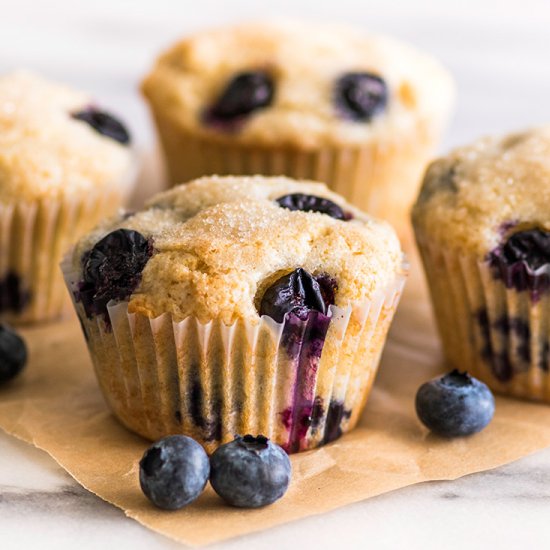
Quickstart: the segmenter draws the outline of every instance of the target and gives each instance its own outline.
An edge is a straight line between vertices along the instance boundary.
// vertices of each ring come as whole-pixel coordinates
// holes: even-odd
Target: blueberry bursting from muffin
[[[501,279],[508,288],[513,288],[519,292],[529,291],[532,299],[535,303],[550,287],[550,233],[537,228],[514,233],[504,242],[490,253],[488,259],[495,279]]]
[[[203,113],[203,122],[207,125],[222,131],[233,132],[238,131],[247,118],[255,112],[269,108],[276,99],[276,79],[267,71],[257,70],[238,73],[227,83],[225,88],[210,107]],[[349,72],[338,77],[333,84],[332,99],[335,114],[342,119],[367,123],[384,111],[388,102],[388,89],[386,83],[380,76],[367,72]]]
[[[486,260],[490,267],[493,278],[502,281],[506,288],[529,293],[531,302],[536,305],[550,289],[550,233],[538,228],[533,228],[513,233],[487,255]],[[535,358],[541,370],[547,371],[550,357],[550,345],[548,341],[538,343],[539,357],[533,357],[531,342],[531,330],[529,320],[520,316],[510,318],[506,313],[495,319],[490,319],[487,310],[483,308],[477,312],[476,317],[483,343],[482,356],[488,362],[495,377],[502,382],[510,381],[516,373],[527,371]],[[498,334],[503,343],[497,351],[494,341],[491,337],[492,332]],[[511,229],[516,224],[507,224],[506,229]]]
[[[326,415],[322,442],[327,443],[336,439],[341,435],[341,422],[351,417],[351,410],[346,410],[343,403],[335,401],[325,404],[322,398],[314,395],[316,375],[331,319],[330,307],[334,305],[338,287],[337,281],[327,273],[313,275],[303,268],[299,267],[276,279],[264,292],[259,302],[258,315],[270,317],[277,323],[284,323],[281,342],[296,373],[293,405],[280,413],[281,421],[289,433],[288,453],[298,451],[310,428],[314,431],[321,429],[320,422]],[[107,331],[110,327],[108,308],[109,303],[128,299],[140,284],[143,270],[154,252],[154,242],[137,231],[121,228],[106,235],[81,257],[82,279],[75,294],[76,301],[81,302],[88,318],[100,317],[104,320]],[[342,221],[350,220],[353,216],[330,200],[315,196],[296,193],[279,197],[276,201],[282,208],[321,213]],[[213,439],[221,439],[221,426],[208,426]],[[200,429],[208,424],[200,415],[193,415],[193,420]],[[200,400],[203,396],[195,395],[194,399]]]
[[[88,318],[95,316],[102,316],[108,325],[109,321],[107,306],[110,301],[123,300],[129,297],[138,286],[141,280],[142,272],[147,262],[153,253],[153,243],[138,232],[127,229],[119,229],[110,233],[94,245],[94,247],[83,255],[82,260],[83,280],[80,282],[76,298],[81,301]]]

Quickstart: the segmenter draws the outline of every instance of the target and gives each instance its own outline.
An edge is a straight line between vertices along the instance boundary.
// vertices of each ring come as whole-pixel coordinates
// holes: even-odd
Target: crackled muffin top
[[[420,195],[413,210],[413,221],[417,231],[425,239],[464,250],[485,257],[487,253],[509,241],[511,236],[537,229],[550,233],[550,131],[550,126],[509,135],[502,138],[483,138],[469,146],[456,149],[447,156],[437,160],[428,168]]]
[[[369,36],[344,26],[283,21],[244,24],[201,32],[178,43],[161,57],[143,83],[142,88],[157,115],[168,117],[186,130],[223,141],[258,145],[287,144],[309,149],[328,144],[362,144],[372,139],[391,142],[407,131],[429,131],[443,123],[453,100],[453,86],[450,76],[436,61],[408,46],[380,36]]]
[[[97,109],[87,95],[48,81],[27,72],[14,72],[0,77],[0,202],[5,202],[55,197],[69,193],[84,193],[99,186],[118,185],[128,185],[132,159],[128,148],[129,136],[123,125],[111,115]]]
[[[108,300],[129,300],[129,310],[154,317],[170,311],[177,320],[194,314],[203,322],[218,318],[229,324],[239,319],[257,320],[264,306],[262,298],[276,282],[299,288],[305,301],[319,299],[342,306],[372,297],[376,291],[384,289],[402,270],[402,255],[397,237],[389,225],[366,216],[319,183],[296,181],[280,177],[213,177],[199,179],[154,197],[143,211],[107,222],[79,242],[72,257],[76,278],[80,279],[80,297],[90,315],[104,312]]]

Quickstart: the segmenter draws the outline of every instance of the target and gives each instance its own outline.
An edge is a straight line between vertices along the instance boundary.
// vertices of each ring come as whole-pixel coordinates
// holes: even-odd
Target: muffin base
[[[490,388],[498,393],[550,403],[550,293],[545,293],[538,300],[533,300],[530,292],[507,288],[503,281],[495,278],[488,262],[458,250],[448,250],[426,242],[420,237],[418,242],[430,289],[435,314],[446,358],[453,367],[468,372],[488,384]]]
[[[239,320],[230,327],[216,320],[205,324],[192,317],[177,322],[167,313],[153,320],[141,314],[129,313],[127,302],[108,305],[108,318],[87,319],[81,303],[75,302],[100,386],[108,404],[117,418],[129,429],[151,440],[171,434],[186,434],[198,440],[209,453],[238,434],[263,434],[282,446],[290,453],[311,449],[335,439],[356,425],[373,383],[386,335],[404,285],[404,277],[399,277],[371,301],[344,309],[331,306],[331,318],[315,314],[305,321],[287,317],[284,323],[277,323],[265,316],[256,324]],[[64,270],[67,284],[73,297],[78,296],[78,285],[74,273],[66,263]],[[321,344],[315,336],[327,328]]]
[[[59,262],[68,248],[81,235],[98,223],[102,216],[114,213],[124,199],[119,193],[108,193],[95,196],[91,194],[81,198],[44,199],[26,203],[0,204],[0,319],[15,324],[31,323],[53,319],[61,315],[70,305],[59,269]]]

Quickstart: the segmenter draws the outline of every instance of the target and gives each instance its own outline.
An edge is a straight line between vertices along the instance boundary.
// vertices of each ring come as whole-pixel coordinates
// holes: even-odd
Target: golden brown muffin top
[[[23,201],[85,193],[113,185],[129,186],[132,158],[128,147],[99,133],[85,122],[75,119],[71,115],[89,107],[93,103],[88,95],[48,81],[26,72],[15,72],[0,77],[0,202]]]
[[[218,318],[229,324],[239,319],[258,320],[258,296],[277,278],[300,267],[315,275],[329,275],[337,284],[335,304],[339,306],[353,305],[372,298],[378,291],[383,291],[402,271],[402,253],[395,232],[388,224],[373,219],[357,210],[320,183],[300,182],[281,177],[222,177],[212,176],[199,179],[177,187],[152,199],[144,210],[126,218],[119,218],[107,222],[80,241],[73,255],[73,267],[82,275],[82,259],[97,242],[113,230],[123,228],[137,231],[152,243],[154,251],[143,269],[141,281],[129,298],[129,310],[154,317],[170,311],[177,320],[194,314],[203,322]],[[336,219],[324,213],[288,210],[274,201],[294,192],[328,199],[340,207],[352,219]]]
[[[483,256],[500,242],[506,234],[536,227],[550,231],[550,130],[550,126],[509,135],[501,138],[491,137],[483,138],[468,146],[456,149],[446,156],[437,160],[428,168],[420,195],[413,210],[413,220],[418,234],[422,239],[457,248]]]
[[[373,139],[389,143],[397,141],[402,132],[439,131],[451,107],[454,91],[450,76],[435,60],[409,46],[384,37],[366,35],[355,29],[339,25],[285,21],[275,22],[254,22],[200,32],[178,43],[160,57],[141,86],[156,115],[168,117],[186,131],[227,142],[258,145],[290,145],[308,149],[326,145],[360,145]],[[235,127],[229,130],[205,123],[205,113],[219,98],[235,75],[247,71],[258,71],[268,74],[273,82],[273,98],[271,104],[248,115]],[[369,121],[350,120],[342,116],[334,100],[336,81],[345,74],[364,71],[380,76],[389,88],[386,108]]]

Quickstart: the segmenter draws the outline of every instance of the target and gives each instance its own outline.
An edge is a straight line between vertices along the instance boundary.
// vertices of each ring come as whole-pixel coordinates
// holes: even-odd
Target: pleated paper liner
[[[374,140],[361,146],[324,146],[310,151],[289,146],[269,146],[233,144],[206,137],[200,137],[182,130],[177,123],[168,117],[155,113],[155,119],[167,161],[169,176],[172,184],[182,183],[204,175],[284,175],[299,179],[309,179],[326,183],[332,190],[342,195],[353,204],[372,215],[390,221],[401,237],[411,238],[408,212],[416,196],[423,172],[437,144],[439,132],[426,123],[418,125],[417,129],[397,136],[392,143],[378,143]]]
[[[305,321],[289,315],[281,324],[264,315],[257,323],[240,320],[229,326],[215,320],[204,324],[192,316],[177,322],[168,313],[152,319],[141,314],[129,313],[127,302],[108,305],[108,320],[100,316],[89,320],[80,302],[74,302],[81,321],[100,386],[107,402],[117,418],[132,431],[153,440],[169,434],[181,433],[194,437],[210,452],[239,433],[262,434],[274,440],[290,453],[310,449],[335,439],[355,426],[373,383],[385,338],[404,285],[404,276],[399,276],[368,302],[344,309],[331,306],[329,316],[312,311]],[[72,296],[78,293],[77,277],[67,260],[63,267],[67,284]]]
[[[503,394],[550,403],[550,296],[547,291],[534,300],[529,290],[519,292],[514,288],[508,288],[502,279],[496,278],[488,262],[459,250],[445,249],[420,238],[419,245],[426,272],[439,331],[443,342],[446,357],[453,367],[467,371],[484,381],[494,390]]]
[[[63,255],[78,237],[98,223],[102,216],[112,214],[122,205],[123,197],[120,191],[88,194],[77,198],[50,198],[27,202],[19,202],[11,204],[0,204],[0,319],[17,324],[49,320],[60,316],[70,305],[59,269],[59,263]]]

